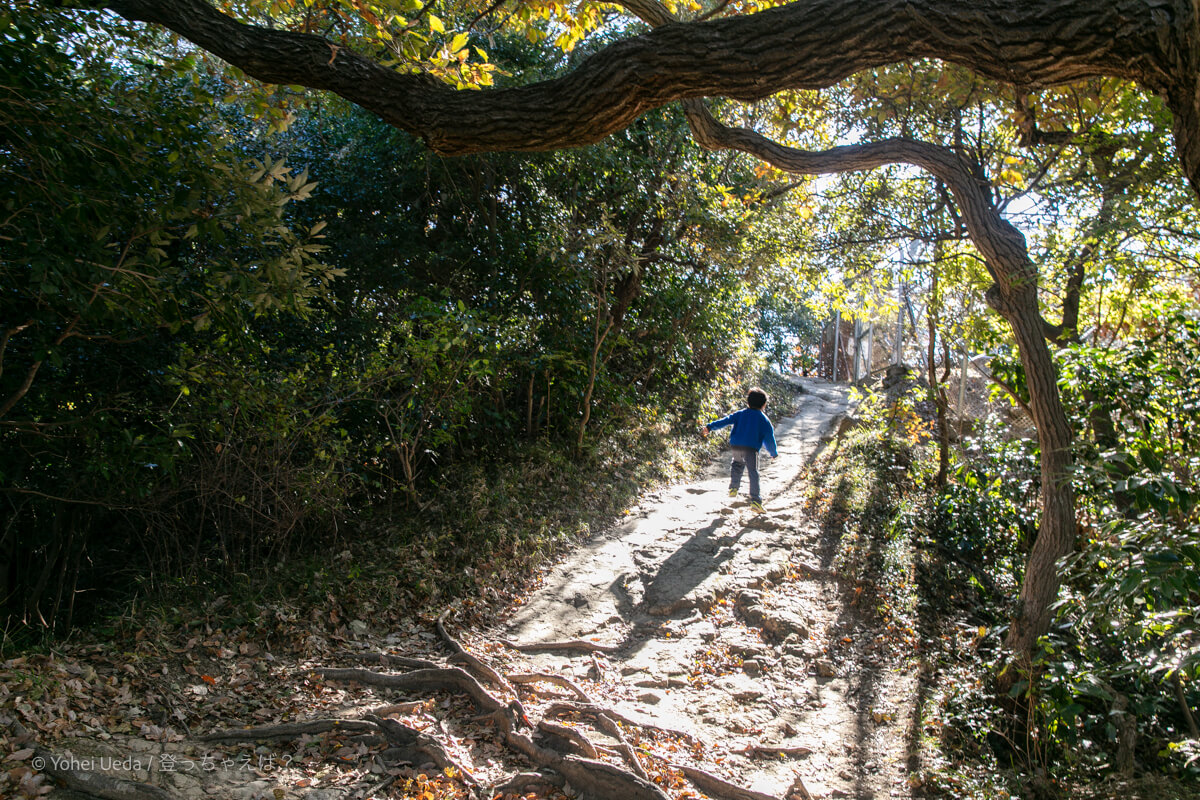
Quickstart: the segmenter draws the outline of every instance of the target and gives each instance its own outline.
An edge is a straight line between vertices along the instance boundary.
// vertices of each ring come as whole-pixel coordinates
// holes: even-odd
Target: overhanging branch
[[[319,36],[247,25],[198,0],[76,0],[80,6],[107,7],[127,18],[164,26],[263,81],[330,90],[375,113],[392,125],[422,138],[432,148],[447,155],[496,150],[546,150],[592,143],[627,126],[644,112],[676,100],[714,96],[750,101],[787,89],[827,87],[861,70],[914,59],[938,59],[959,64],[984,76],[1029,90],[1104,75],[1134,80],[1166,97],[1177,114],[1177,138],[1194,183],[1200,175],[1200,130],[1200,108],[1188,109],[1187,98],[1195,100],[1196,16],[1190,0],[1047,0],[1017,3],[998,0],[802,0],[755,14],[686,23],[673,22],[650,0],[631,0],[626,5],[657,28],[605,47],[563,77],[521,87],[458,92],[425,76],[401,74]]]

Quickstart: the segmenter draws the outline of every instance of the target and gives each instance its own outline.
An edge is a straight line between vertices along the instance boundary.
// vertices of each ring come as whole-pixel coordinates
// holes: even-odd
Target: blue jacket
[[[772,423],[760,409],[745,408],[708,424],[707,428],[711,430],[733,425],[729,441],[731,445],[751,448],[757,451],[764,446],[772,457],[777,457],[777,447]]]

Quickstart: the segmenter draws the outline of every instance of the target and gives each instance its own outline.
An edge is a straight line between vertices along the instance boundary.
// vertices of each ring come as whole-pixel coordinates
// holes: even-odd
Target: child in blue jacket
[[[761,499],[758,469],[758,452],[764,445],[772,458],[777,457],[777,447],[772,423],[764,412],[768,398],[763,390],[757,387],[750,390],[747,397],[747,408],[702,426],[702,435],[706,436],[713,430],[732,425],[733,429],[729,439],[732,451],[731,474],[729,492],[730,497],[737,496],[744,469],[749,472],[749,491],[751,507],[756,513],[763,510]]]

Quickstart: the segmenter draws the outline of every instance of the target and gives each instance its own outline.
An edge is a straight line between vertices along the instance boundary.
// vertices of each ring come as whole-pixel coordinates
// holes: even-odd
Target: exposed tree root
[[[553,705],[547,709],[545,715],[549,717],[556,716],[567,713],[590,717],[594,720],[600,729],[618,741],[617,750],[625,759],[636,775],[649,781],[649,777],[610,710],[592,704],[586,705],[558,703]]]
[[[505,781],[496,785],[490,790],[489,795],[493,797],[499,795],[514,794],[520,796],[530,793],[547,793],[556,789],[561,789],[565,783],[564,779],[558,776],[551,776],[540,773],[518,773]]]
[[[432,708],[434,702],[430,699],[390,704],[378,707],[370,712],[377,716],[385,717],[397,714],[408,714],[413,713],[419,710],[428,710]]]
[[[457,667],[448,667],[438,670],[422,670],[401,674],[382,674],[360,669],[319,669],[314,672],[330,679],[351,680],[364,684],[403,689],[447,689],[468,694],[480,709],[492,715],[503,732],[506,744],[528,758],[538,767],[552,770],[562,775],[586,797],[593,797],[599,800],[666,800],[666,795],[658,787],[631,771],[594,759],[562,754],[554,749],[541,747],[527,736],[517,731],[518,717],[513,705],[505,705],[486,690],[476,679]],[[382,720],[384,724],[400,725],[392,720]],[[595,707],[581,706],[590,710]]]
[[[595,759],[599,758],[599,754],[593,742],[582,732],[565,725],[543,719],[538,724],[538,730],[552,737],[557,737],[575,746],[583,756]]]
[[[325,668],[314,670],[316,674],[332,680],[353,681],[367,685],[406,690],[436,691],[441,690],[467,694],[480,709],[493,718],[506,729],[514,728],[518,722],[528,722],[523,712],[499,700],[468,673],[457,667],[445,667],[437,669],[421,669],[406,673],[386,674],[358,668]]]
[[[502,675],[458,643],[445,628],[445,613],[436,622],[442,638],[469,670],[453,665],[440,666],[430,661],[383,654],[347,656],[382,664],[416,667],[408,672],[382,673],[360,668],[319,668],[306,673],[332,681],[346,681],[409,692],[447,692],[465,695],[494,725],[504,745],[534,765],[539,773],[520,773],[490,788],[488,797],[568,784],[583,797],[595,800],[669,800],[665,792],[651,781],[621,725],[659,730],[695,743],[690,734],[638,722],[594,702],[580,685],[562,675],[543,673]],[[407,762],[419,766],[429,762],[477,790],[483,784],[452,757],[438,738],[381,715],[386,712],[417,710],[423,702],[386,706],[360,720],[329,719],[215,732],[199,737],[206,741],[248,740],[286,738],[332,731],[355,733],[382,733],[389,748],[377,755],[385,765]],[[536,725],[529,720],[512,684],[527,685],[542,682],[567,689],[578,701],[548,703]],[[775,800],[767,795],[747,790],[702,770],[675,764],[699,789],[723,800]],[[599,747],[582,728],[560,724],[554,718],[567,715],[586,721],[618,742],[616,747]],[[616,649],[589,642],[533,644],[533,650],[574,649],[595,653]],[[751,745],[745,753],[807,753],[807,748],[779,748]],[[512,701],[487,689],[485,681],[512,695]],[[133,800],[164,800],[165,795],[128,796]],[[619,756],[625,764],[601,761],[602,754]],[[535,728],[541,736],[539,744],[524,728]]]
[[[598,713],[602,713],[615,720],[632,727],[654,730],[680,738],[692,744],[698,743],[696,737],[687,732],[632,719],[611,708],[603,707],[594,704],[574,703],[562,701],[551,704],[544,712],[546,717],[559,716],[565,713],[573,713],[588,716]]]
[[[550,683],[568,689],[578,699],[586,703],[594,702],[588,694],[572,680],[563,676],[550,673],[519,673],[506,676],[514,684],[531,684],[539,682]]]
[[[437,621],[437,629],[442,638],[454,652],[453,658],[464,662],[482,676],[513,697],[513,702],[516,711],[522,720],[528,721],[526,712],[514,688],[508,680],[484,661],[468,651],[446,630],[444,621],[450,611],[446,610],[440,615]]]
[[[57,755],[38,748],[34,753],[35,759],[41,759],[43,764],[38,771],[49,775],[71,790],[76,792],[105,800],[171,800],[174,796],[163,788],[149,784],[111,777],[102,773],[71,767],[72,758]]]
[[[564,775],[568,781],[583,797],[598,800],[670,800],[665,792],[658,786],[623,769],[602,761],[586,759],[573,756],[565,756],[559,762],[548,766]]]
[[[444,623],[449,611],[447,610],[440,615],[436,624],[437,629],[442,638],[454,652],[454,658],[465,662],[478,673],[484,676],[495,685],[516,696],[515,692],[510,684],[502,675],[480,659],[468,651],[452,636],[447,631]]]
[[[399,667],[407,669],[435,669],[440,668],[444,665],[429,660],[382,653],[358,653],[346,651],[339,652],[336,657],[382,666]]]
[[[782,755],[797,756],[806,756],[813,752],[811,748],[802,745],[792,746],[777,746],[757,744],[751,744],[741,748],[730,751],[753,758],[763,755],[778,756]]]
[[[378,726],[393,747],[386,752],[390,755],[384,761],[408,761],[418,765],[422,763],[422,756],[443,770],[450,769],[456,771],[463,781],[471,785],[478,786],[478,782],[471,773],[454,760],[434,737],[411,728],[395,720],[369,716],[368,720]]]
[[[267,739],[286,739],[332,731],[343,731],[349,733],[375,732],[378,728],[373,723],[356,720],[330,719],[318,719],[303,722],[216,731],[196,736],[201,741],[255,741]]]
[[[670,764],[671,767],[680,771],[696,786],[702,791],[712,796],[726,800],[779,800],[773,796],[744,788],[706,771],[683,764]]]
[[[573,651],[609,653],[618,651],[620,646],[612,645],[607,645],[585,640],[572,640],[552,642],[518,643],[504,639],[500,641],[507,646],[520,652],[531,653],[557,651]]]

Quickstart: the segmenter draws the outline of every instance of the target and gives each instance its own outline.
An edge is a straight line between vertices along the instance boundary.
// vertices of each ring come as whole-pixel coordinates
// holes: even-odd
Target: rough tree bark
[[[565,76],[515,88],[458,92],[421,75],[404,75],[320,37],[243,24],[201,0],[60,0],[63,4],[110,9],[129,19],[162,25],[263,81],[332,90],[447,155],[497,150],[546,150],[591,143],[627,126],[642,113],[675,100],[703,97],[757,100],[784,89],[827,87],[854,73],[887,64],[923,58],[950,61],[990,78],[1028,90],[1099,76],[1130,79],[1162,97],[1173,112],[1177,151],[1194,190],[1200,193],[1200,14],[1191,0],[859,0],[803,0],[751,15],[682,24],[667,19],[653,31],[608,45]]]

